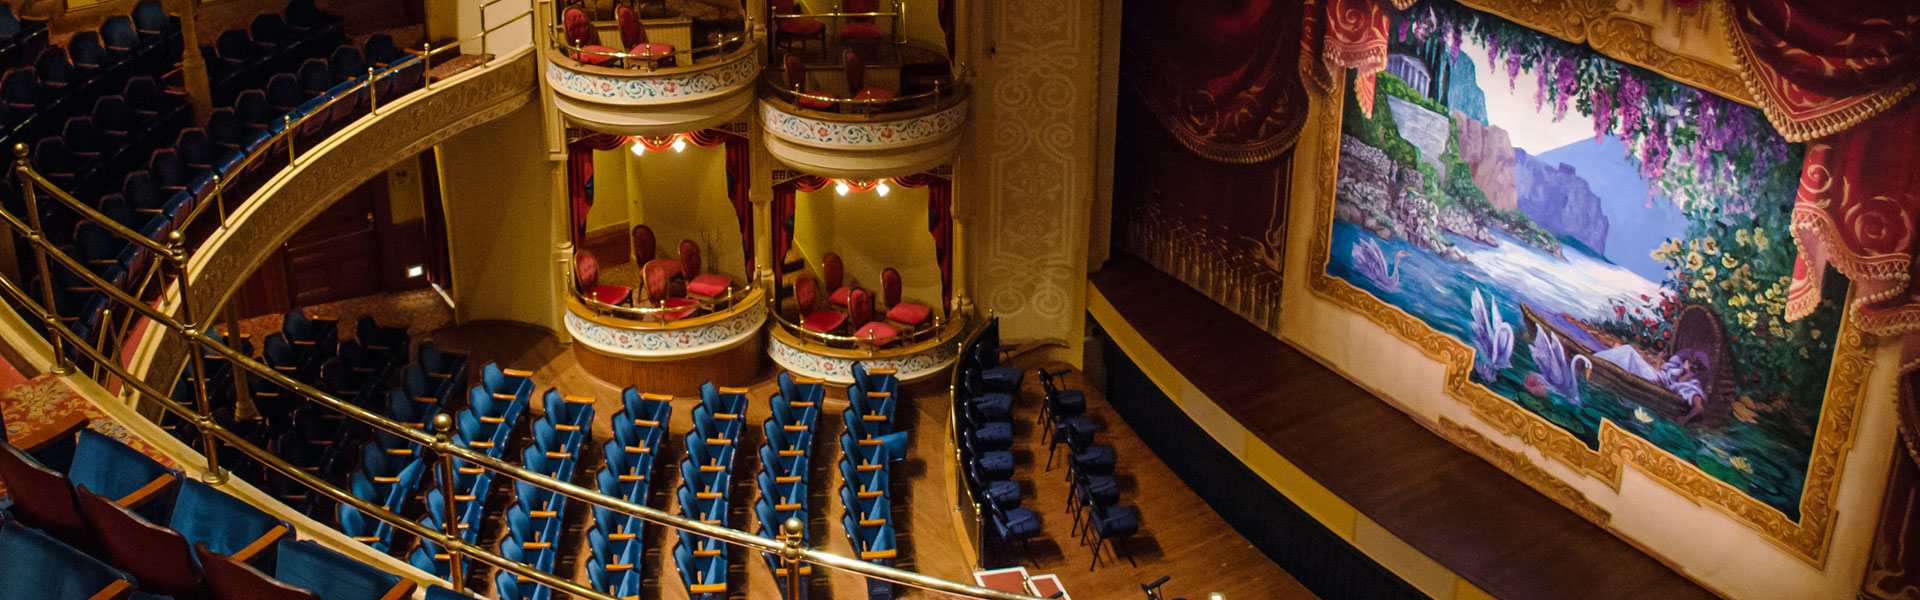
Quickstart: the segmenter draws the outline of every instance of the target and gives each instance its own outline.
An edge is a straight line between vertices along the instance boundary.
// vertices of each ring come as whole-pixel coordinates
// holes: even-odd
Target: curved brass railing
[[[967,351],[976,343],[989,327],[997,326],[997,317],[990,314],[984,322],[975,325],[959,341],[959,355],[951,371],[948,390],[950,411],[948,425],[951,448],[950,457],[954,462],[950,475],[956,481],[955,510],[963,514],[964,533],[977,561],[984,553],[980,504],[976,501],[971,479],[966,472],[966,465],[962,455],[963,442],[960,428],[961,412],[965,406],[960,395],[964,367],[969,361]]]
[[[937,338],[953,320],[953,316],[931,315],[927,326],[917,328],[891,336],[860,336],[815,332],[789,320],[776,309],[771,317],[788,333],[805,341],[811,341],[831,347],[865,349],[870,355],[884,347],[897,343],[910,344]]]
[[[615,597],[503,557],[460,538],[454,503],[449,501],[438,532],[359,497],[293,465],[226,428],[212,417],[207,360],[216,358],[317,405],[431,451],[440,473],[435,484],[446,498],[453,498],[453,463],[459,460],[585,503],[752,550],[780,555],[791,574],[802,562],[961,597],[1011,600],[1038,599],[949,581],[804,547],[798,529],[782,526],[784,542],[693,520],[584,488],[472,450],[452,441],[450,415],[437,416],[431,434],[358,406],[288,376],[231,347],[211,334],[185,292],[191,279],[184,236],[177,226],[161,243],[112,220],[56,186],[32,168],[24,144],[15,145],[14,173],[27,215],[24,221],[7,207],[0,207],[0,223],[29,243],[43,296],[37,301],[11,276],[0,273],[0,294],[12,308],[38,318],[46,328],[56,375],[74,372],[67,350],[71,348],[121,384],[126,392],[195,424],[209,481],[224,482],[228,475],[219,465],[221,443],[304,486],[418,538],[437,542],[448,554],[452,587],[462,588],[465,577],[463,559],[470,558],[577,597],[611,600]],[[193,395],[192,407],[174,401],[171,395],[130,372],[93,341],[83,338],[62,321],[57,310],[52,268],[62,268],[132,316],[148,319],[157,335],[177,335],[188,342]],[[178,318],[113,285],[48,240],[40,221],[41,192],[120,238],[152,255],[154,266],[172,277],[180,293]],[[244,377],[235,376],[236,393],[245,405]]]
[[[599,301],[576,286],[569,287],[573,298],[598,314],[616,315],[630,320],[643,321],[659,321],[660,315],[691,310],[705,310],[710,313],[732,309],[739,301],[751,297],[754,287],[750,283],[738,288],[731,287],[722,295],[706,300],[695,299],[696,305],[675,307],[633,306],[611,304]],[[567,261],[563,281],[578,281],[572,263]],[[632,289],[635,296],[647,287],[644,271],[639,284]]]
[[[677,48],[674,52],[658,54],[648,52],[632,53],[630,49],[594,50],[584,46],[576,46],[568,39],[560,16],[565,9],[564,5],[556,4],[552,22],[546,33],[553,48],[559,50],[568,58],[587,66],[616,69],[637,69],[648,74],[668,74],[700,70],[704,66],[727,61],[738,50],[744,48],[755,23],[752,17],[744,15],[741,30],[727,34],[720,40],[682,50]],[[660,58],[678,56],[682,51],[691,57],[689,64],[663,68],[656,66]],[[595,56],[618,60],[618,65],[586,63],[580,56]],[[541,4],[548,4],[552,0],[541,0]]]

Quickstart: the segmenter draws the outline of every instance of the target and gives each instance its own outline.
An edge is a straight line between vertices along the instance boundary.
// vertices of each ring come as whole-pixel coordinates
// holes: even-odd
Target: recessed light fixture
[[[406,278],[414,278],[424,276],[424,267],[421,265],[414,265],[406,268]]]
[[[890,188],[885,181],[881,181],[874,188],[878,195],[884,197],[890,192]]]
[[[850,187],[846,182],[842,181],[836,184],[835,189],[838,195],[844,196],[850,192]]]

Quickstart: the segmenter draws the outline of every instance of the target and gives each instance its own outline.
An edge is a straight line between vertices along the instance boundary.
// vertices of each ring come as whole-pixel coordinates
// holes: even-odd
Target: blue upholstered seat
[[[79,431],[72,467],[68,475],[74,486],[84,485],[93,492],[117,501],[151,521],[165,521],[172,508],[175,481],[179,479],[179,473],[115,439],[89,429]],[[145,498],[130,498],[137,493]]]
[[[416,584],[398,576],[325,548],[311,541],[287,539],[280,541],[276,560],[275,577],[285,583],[313,591],[324,600],[378,600],[409,597]]]
[[[635,388],[630,386],[622,390],[622,401],[626,415],[633,422],[628,425],[660,427],[667,423],[673,410],[671,404],[663,400],[647,398]]]
[[[110,588],[131,589],[132,582],[129,576],[41,532],[16,523],[7,523],[0,528],[0,566],[0,600],[80,599],[102,597],[101,592]]]
[[[748,400],[744,391],[731,388],[723,391],[711,382],[706,382],[701,385],[700,389],[702,404],[717,417],[723,418],[727,415],[738,416],[744,414]]]
[[[238,498],[221,492],[196,480],[184,479],[168,526],[181,533],[188,541],[205,547],[215,554],[232,556],[243,563],[271,556],[273,542],[292,533],[290,525],[273,517]]]

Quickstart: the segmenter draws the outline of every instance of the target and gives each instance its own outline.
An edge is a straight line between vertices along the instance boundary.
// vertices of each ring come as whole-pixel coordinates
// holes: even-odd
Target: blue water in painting
[[[1531,247],[1501,233],[1497,249],[1452,235],[1448,238],[1468,256],[1469,262],[1452,261],[1408,243],[1404,238],[1384,240],[1345,220],[1334,220],[1327,271],[1471,347],[1471,297],[1477,288],[1515,331],[1510,367],[1497,372],[1494,381],[1484,381],[1475,373],[1470,378],[1574,435],[1596,450],[1601,421],[1608,421],[1696,464],[1720,463],[1738,455],[1751,462],[1753,473],[1733,484],[1796,519],[1805,472],[1806,450],[1788,447],[1738,422],[1718,431],[1693,431],[1650,411],[1636,411],[1637,406],[1582,378],[1580,402],[1571,402],[1556,394],[1536,395],[1522,385],[1527,375],[1538,369],[1529,346],[1536,333],[1518,308],[1522,302],[1544,315],[1565,314],[1589,321],[1611,315],[1613,301],[1640,307],[1642,293],[1658,302],[1661,286],[1630,270],[1568,246],[1563,249],[1564,259]],[[1397,290],[1389,291],[1352,268],[1353,247],[1363,237],[1376,241],[1389,260],[1401,250],[1409,254],[1399,262]]]

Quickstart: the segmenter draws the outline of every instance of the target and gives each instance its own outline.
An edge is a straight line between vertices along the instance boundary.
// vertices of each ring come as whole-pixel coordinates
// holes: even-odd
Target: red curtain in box
[[[928,228],[936,243],[936,254],[942,279],[943,309],[951,312],[952,290],[952,197],[950,180],[931,173],[921,173],[896,179],[895,183],[908,188],[928,187]]]
[[[586,133],[569,142],[567,146],[567,173],[568,193],[572,215],[573,242],[579,244],[586,234],[584,229],[593,201],[588,185],[593,176],[593,151],[612,151],[626,143],[627,137],[601,133]]]

